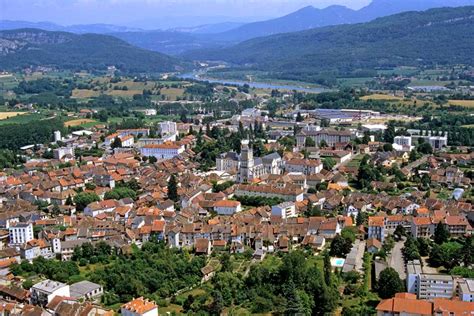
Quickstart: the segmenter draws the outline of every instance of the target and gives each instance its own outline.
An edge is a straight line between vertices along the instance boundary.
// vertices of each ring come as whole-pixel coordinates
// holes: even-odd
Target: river
[[[212,83],[217,83],[225,85],[244,86],[246,83],[250,88],[268,89],[289,90],[293,90],[310,93],[318,93],[330,91],[330,90],[323,88],[311,88],[302,86],[294,85],[277,84],[265,82],[256,82],[238,81],[221,79],[217,79],[205,77],[200,73],[195,72],[193,73],[188,73],[177,76],[183,79],[191,79],[200,81],[204,81]]]

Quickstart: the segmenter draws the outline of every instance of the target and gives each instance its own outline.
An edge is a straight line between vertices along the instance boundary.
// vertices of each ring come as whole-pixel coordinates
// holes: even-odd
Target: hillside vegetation
[[[275,78],[311,80],[317,73],[325,72],[337,75],[346,75],[357,71],[372,70],[376,68],[389,68],[399,66],[418,66],[440,64],[472,64],[474,60],[472,52],[474,48],[474,7],[469,7],[434,9],[423,12],[410,12],[377,19],[368,23],[327,27],[292,33],[282,34],[250,40],[226,49],[199,51],[191,52],[185,57],[202,60],[223,60],[248,69],[267,71]]]
[[[103,70],[112,65],[125,72],[153,72],[174,71],[179,66],[179,62],[175,59],[160,53],[148,51],[131,45],[115,37],[96,34],[89,34],[79,35],[63,32],[53,32],[36,29],[19,29],[19,30],[0,31],[0,69],[7,70],[14,70],[32,66],[45,66],[62,69],[81,70]]]

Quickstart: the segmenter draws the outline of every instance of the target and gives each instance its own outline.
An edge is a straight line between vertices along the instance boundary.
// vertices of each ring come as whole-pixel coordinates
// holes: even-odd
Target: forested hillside
[[[63,32],[52,32],[35,29],[21,29],[0,32],[0,69],[9,70],[19,69],[30,66],[47,66],[61,69],[82,70],[103,70],[112,65],[125,72],[154,72],[173,71],[179,66],[179,62],[175,59],[160,53],[147,51],[133,46],[121,40],[111,36],[92,34],[79,35]]]
[[[203,60],[222,60],[249,68],[271,72],[273,76],[288,79],[301,79],[310,80],[315,73],[326,72],[341,75],[356,71],[405,65],[415,66],[439,64],[472,64],[474,60],[473,50],[474,36],[474,7],[469,7],[434,9],[423,12],[410,12],[377,19],[368,23],[327,27],[304,31],[277,35],[250,40],[229,48],[217,50],[197,51],[187,54],[188,58]]]

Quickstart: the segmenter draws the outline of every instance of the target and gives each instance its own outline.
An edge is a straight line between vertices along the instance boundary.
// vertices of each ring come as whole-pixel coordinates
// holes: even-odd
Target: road
[[[390,267],[394,268],[398,273],[401,279],[406,279],[406,274],[405,265],[402,253],[402,249],[404,244],[403,240],[400,241],[395,243],[395,244],[388,259],[388,263]]]

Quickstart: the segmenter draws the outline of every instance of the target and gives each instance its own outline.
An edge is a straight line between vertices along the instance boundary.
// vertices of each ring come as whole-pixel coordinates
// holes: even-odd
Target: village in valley
[[[364,89],[324,92],[316,94],[214,84],[167,78],[140,84],[145,88],[126,102],[143,102],[125,110],[78,101],[85,87],[71,87],[74,103],[54,106],[6,100],[9,109],[28,112],[5,120],[25,120],[24,127],[39,122],[37,133],[41,136],[49,123],[45,138],[28,137],[25,144],[13,133],[5,141],[9,149],[18,146],[17,157],[0,172],[0,311],[8,315],[96,315],[164,315],[168,314],[237,315],[275,313],[298,314],[286,310],[317,310],[313,315],[393,315],[395,306],[416,315],[471,315],[474,300],[473,177],[474,154],[471,140],[464,137],[466,128],[448,126],[456,114],[441,119],[443,108],[439,95],[448,100],[454,91],[379,90],[377,94]],[[35,84],[59,79],[35,79],[19,84],[25,91],[15,88],[17,99]],[[460,112],[459,116],[472,117],[462,106],[444,105]],[[128,91],[115,89],[102,79],[93,84],[105,86],[105,91]],[[130,85],[126,78],[108,78],[117,85]],[[155,98],[160,92],[177,94]],[[334,106],[340,99],[346,106]]]

